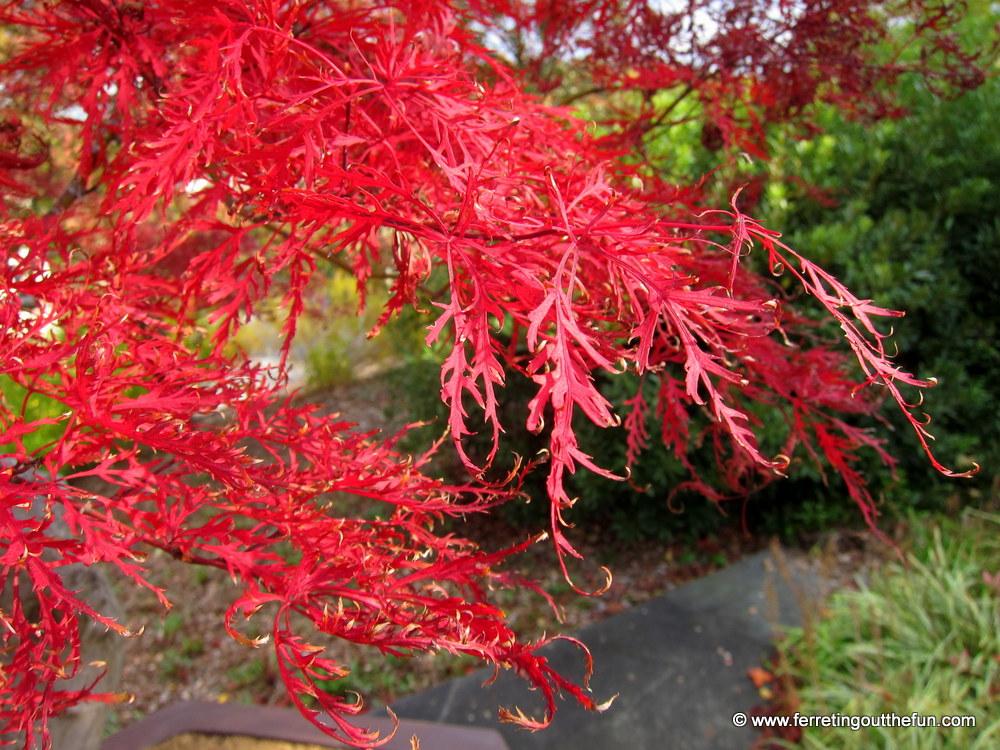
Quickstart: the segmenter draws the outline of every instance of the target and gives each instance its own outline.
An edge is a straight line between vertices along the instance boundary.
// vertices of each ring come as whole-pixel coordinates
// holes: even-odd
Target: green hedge
[[[1000,463],[1000,314],[1000,200],[1000,139],[996,139],[996,123],[1000,113],[1000,81],[996,80],[956,101],[939,101],[921,86],[912,83],[908,95],[913,116],[871,127],[847,123],[830,113],[825,135],[811,142],[787,145],[782,168],[826,189],[840,204],[833,210],[784,185],[773,187],[759,213],[778,216],[788,242],[835,274],[858,294],[907,313],[895,326],[899,365],[925,379],[936,377],[940,384],[926,394],[925,408],[932,415],[936,454],[947,465],[965,470],[973,460],[984,466],[978,478],[962,485],[944,480],[932,470],[902,418],[892,409],[885,413],[897,429],[890,437],[892,452],[900,459],[903,481],[892,493],[910,506],[939,507],[940,499],[959,491],[981,495],[997,480]],[[891,485],[876,478],[877,489],[891,491]]]

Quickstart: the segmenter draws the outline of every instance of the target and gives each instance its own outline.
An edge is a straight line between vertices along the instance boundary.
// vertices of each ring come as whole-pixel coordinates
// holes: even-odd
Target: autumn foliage
[[[687,486],[721,503],[809,460],[834,469],[871,523],[877,514],[854,459],[871,449],[893,464],[868,426],[883,396],[896,401],[927,448],[925,418],[900,389],[929,384],[893,365],[882,318],[899,315],[857,297],[737,207],[703,206],[702,186],[677,183],[642,151],[673,124],[671,100],[694,96],[703,108],[705,144],[766,157],[766,127],[791,120],[808,131],[808,105],[824,100],[875,118],[894,113],[889,84],[908,71],[953,89],[974,85],[984,74],[948,33],[951,5],[905,0],[892,7],[858,0],[710,3],[576,2],[281,2],[272,0],[2,2],[0,146],[3,381],[59,405],[61,417],[35,419],[16,398],[0,403],[2,570],[0,717],[34,744],[45,742],[45,719],[81,700],[114,700],[99,687],[70,693],[59,686],[89,660],[79,649],[80,614],[126,635],[130,624],[107,619],[59,577],[63,565],[104,563],[138,586],[147,586],[144,559],[151,549],[228,572],[243,590],[222,618],[231,637],[250,643],[240,625],[263,608],[286,685],[305,715],[353,744],[376,741],[350,719],[361,709],[316,687],[347,672],[318,645],[330,635],[400,655],[446,650],[519,672],[544,693],[550,710],[541,718],[502,708],[500,717],[537,728],[547,723],[559,692],[600,709],[586,689],[555,674],[533,643],[520,641],[490,597],[491,588],[525,583],[502,564],[519,549],[488,553],[441,529],[441,520],[516,498],[525,471],[545,471],[553,542],[563,563],[576,553],[564,529],[573,503],[563,486],[568,472],[627,475],[627,467],[598,466],[579,448],[574,430],[580,419],[624,431],[630,463],[656,438],[686,461],[692,442],[715,445],[722,483],[692,473]],[[440,396],[451,409],[442,450],[456,450],[471,472],[468,484],[454,487],[425,474],[426,458],[401,455],[393,437],[366,433],[290,398],[283,388],[286,363],[269,373],[233,352],[233,335],[265,301],[278,297],[287,311],[290,342],[312,274],[329,261],[354,270],[359,290],[388,267],[392,285],[380,328],[409,306],[427,315],[427,342],[443,350]],[[546,434],[549,448],[501,481],[488,472],[492,457],[504,449],[499,404],[512,371],[535,383],[526,426]],[[597,386],[597,374],[628,371],[642,376],[627,412],[616,414]],[[788,427],[778,455],[763,452],[752,407],[772,409]],[[576,118],[567,103],[614,93],[616,102],[602,124]],[[383,507],[380,519],[346,517],[339,505],[348,495]],[[480,466],[463,445],[473,431],[491,435],[493,450]],[[778,280],[750,272],[741,260],[756,246]],[[41,448],[26,448],[25,437],[56,426],[57,438]],[[809,306],[840,327],[842,342],[830,341]],[[700,409],[714,417],[710,429],[693,432],[692,413]],[[663,433],[649,434],[654,413]]]

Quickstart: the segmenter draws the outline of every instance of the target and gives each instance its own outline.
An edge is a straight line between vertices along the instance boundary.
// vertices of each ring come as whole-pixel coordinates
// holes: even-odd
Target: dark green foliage
[[[859,523],[857,508],[838,485],[825,486],[816,470],[803,464],[791,478],[771,484],[749,498],[734,498],[719,506],[691,492],[672,495],[673,489],[690,477],[680,461],[654,439],[627,481],[612,481],[584,471],[572,476],[567,484],[578,499],[568,519],[577,526],[606,528],[611,536],[622,541],[655,540],[664,543],[699,540],[726,527],[744,527],[761,536],[776,534],[789,539],[836,525]],[[517,373],[507,372],[507,384],[501,404],[505,420],[504,450],[497,456],[494,474],[502,477],[513,465],[513,453],[531,459],[546,443],[545,435],[532,435],[515,416],[523,413],[533,393],[532,384]],[[433,420],[434,430],[446,422],[446,410],[441,403],[418,397],[435,391],[432,380],[439,378],[438,366],[429,358],[418,358],[394,374],[400,393],[407,394],[412,419]],[[581,447],[601,465],[624,475],[626,443],[622,429],[600,429],[581,418],[576,425]],[[544,473],[530,474],[523,491],[532,501],[509,503],[497,509],[509,522],[538,529],[548,524],[548,505],[545,501]],[[633,377],[625,375],[606,380],[602,390],[622,414],[622,401],[631,396],[637,384]],[[690,457],[697,470],[707,477],[717,470],[710,446],[694,446]],[[486,434],[469,439],[467,448],[473,457],[485,457],[490,445]],[[457,461],[439,468],[457,482],[467,478],[464,467]],[[651,419],[650,433],[656,435],[660,425]],[[415,448],[420,437],[413,437],[409,447]]]
[[[904,505],[935,505],[959,488],[981,491],[997,480],[1000,459],[1000,352],[997,348],[1000,292],[1000,146],[995,124],[1000,114],[1000,82],[994,80],[957,101],[940,101],[915,84],[909,92],[913,116],[872,127],[846,123],[830,115],[826,135],[812,142],[786,148],[785,174],[799,174],[826,189],[841,205],[831,210],[802,195],[789,199],[775,188],[759,212],[778,211],[789,242],[830,270],[856,292],[908,314],[896,327],[900,366],[924,378],[936,377],[941,385],[927,394],[927,411],[933,415],[937,454],[946,464],[963,469],[973,459],[984,467],[977,479],[958,485],[938,477],[915,448],[916,443],[893,413],[886,413],[898,430],[889,438],[893,454],[900,458],[903,481],[893,494]]]

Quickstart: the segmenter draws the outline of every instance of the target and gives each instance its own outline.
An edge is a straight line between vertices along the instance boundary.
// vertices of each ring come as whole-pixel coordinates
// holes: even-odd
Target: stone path
[[[596,714],[562,702],[551,727],[534,734],[506,724],[499,727],[510,750],[533,750],[573,748],[584,750],[660,750],[748,750],[758,735],[753,730],[734,726],[733,714],[747,713],[761,701],[746,672],[768,656],[775,624],[797,625],[803,615],[795,592],[818,590],[818,578],[809,571],[788,572],[768,551],[740,561],[726,569],[672,591],[663,596],[588,627],[576,634],[592,650],[596,671],[590,684],[598,701],[620,694],[606,714]],[[492,671],[483,670],[402,700],[391,706],[401,718],[497,728],[497,706],[520,707],[532,715],[541,716],[541,698],[527,689],[525,682],[503,673],[491,687],[481,687]],[[567,643],[554,643],[547,649],[551,664],[563,674],[578,675],[582,669],[578,651]]]

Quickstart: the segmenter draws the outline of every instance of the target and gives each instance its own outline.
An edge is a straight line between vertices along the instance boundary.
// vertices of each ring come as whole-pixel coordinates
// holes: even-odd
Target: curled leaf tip
[[[594,705],[593,710],[602,713],[608,710],[616,699],[618,698],[620,694],[616,693],[604,702]]]
[[[784,454],[777,454],[771,463],[771,467],[777,474],[782,474],[787,470],[790,465],[791,461],[790,457]]]
[[[960,473],[952,473],[957,478],[970,478],[977,474],[980,470],[981,466],[978,462],[972,461],[972,465],[970,469]]]
[[[601,570],[604,574],[606,579],[604,584],[602,588],[595,592],[595,595],[600,595],[604,593],[610,589],[613,580],[613,576],[611,570],[605,566],[601,566]]]
[[[498,708],[498,717],[500,722],[505,723],[511,723],[517,725],[521,728],[534,732],[548,727],[551,722],[551,715],[547,713],[542,720],[534,719],[523,712],[523,710],[515,706],[513,711],[502,707]]]

